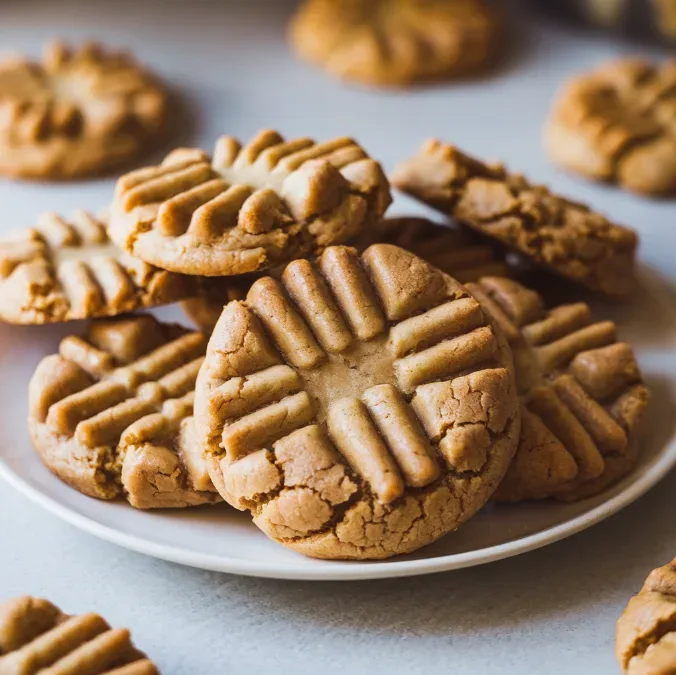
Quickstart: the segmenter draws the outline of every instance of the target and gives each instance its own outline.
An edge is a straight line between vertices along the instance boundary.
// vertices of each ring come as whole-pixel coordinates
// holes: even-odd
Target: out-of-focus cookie
[[[108,50],[97,44],[88,44],[75,48],[57,42],[47,48],[42,60],[37,62],[22,58],[11,58],[0,63],[0,173],[14,177],[56,179],[65,179],[99,174],[132,160],[154,146],[166,131],[167,97],[160,84],[128,54]]]
[[[168,303],[197,295],[201,291],[197,278],[169,272],[150,265],[124,252],[108,239],[105,220],[80,210],[67,219],[49,212],[40,217],[35,227],[18,230],[0,238],[0,320],[21,324],[40,324],[115,315]]]
[[[628,190],[647,195],[676,195],[676,59],[660,65],[637,59],[626,59],[610,63],[567,82],[558,96],[545,130],[545,144],[552,159],[567,169],[592,179],[616,182]]]
[[[286,142],[277,132],[263,131],[243,147],[232,136],[218,139],[213,157],[197,149],[180,149],[171,153],[160,166],[141,169],[122,177],[118,182],[111,215],[110,235],[119,246],[147,262],[172,271],[203,276],[237,275],[271,268],[303,255],[319,253],[327,246],[353,238],[380,218],[391,201],[388,183],[378,163],[373,160],[350,138],[340,138],[318,144],[306,137]]]
[[[84,338],[69,336],[61,341],[58,354],[45,357],[38,366],[29,385],[29,429],[33,443],[44,463],[55,475],[84,494],[102,499],[113,499],[122,495],[136,508],[184,507],[220,501],[211,483],[201,451],[195,440],[192,414],[195,382],[206,348],[206,336],[172,324],[162,324],[149,314],[92,322]]]
[[[554,194],[546,187],[532,184],[522,175],[509,173],[501,164],[486,164],[464,154],[453,146],[434,140],[425,143],[418,155],[402,163],[393,173],[392,182],[396,187],[449,216],[519,252],[535,264],[608,295],[623,297],[635,288],[634,267],[638,238],[633,230],[613,223],[588,207]]]
[[[467,230],[445,226],[421,217],[393,217],[384,219],[366,232],[353,244],[359,249],[364,250],[374,243],[388,243],[407,249],[449,275],[461,283],[477,280],[484,276],[510,276],[510,268],[503,255],[493,246]]]
[[[129,631],[125,629],[114,629],[99,615],[92,613],[76,616],[67,615],[47,600],[25,596],[0,603],[0,672],[4,675],[120,675],[160,675],[156,666],[133,645]]]
[[[668,564],[652,571],[638,594],[631,599],[617,623],[616,638],[616,655],[624,674],[629,675],[670,675],[676,672],[676,559]]]
[[[501,21],[490,4],[482,0],[352,0],[338,2],[332,0],[305,0],[292,20],[289,31],[291,44],[298,54],[308,61],[318,64],[335,76],[372,85],[404,86],[420,81],[465,76],[484,69],[493,63],[500,50]]]
[[[297,260],[287,265],[279,281],[267,276],[255,282],[244,301],[227,304],[211,337],[196,387],[195,421],[214,483],[229,504],[252,513],[255,524],[272,539],[311,557],[373,560],[416,550],[457,528],[488,501],[512,459],[519,433],[519,407],[513,378],[511,354],[504,337],[462,285],[407,251],[380,243],[360,255],[350,247],[329,247],[316,262]]]
[[[616,325],[610,321],[594,322],[589,307],[583,303],[561,305],[547,311],[539,294],[510,279],[500,278],[484,278],[480,282],[468,284],[468,289],[490,313],[506,334],[514,356],[517,386],[523,402],[521,437],[515,458],[493,498],[512,502],[553,497],[560,500],[573,501],[597,494],[626,476],[635,466],[639,455],[640,425],[649,397],[631,346],[616,340]]]

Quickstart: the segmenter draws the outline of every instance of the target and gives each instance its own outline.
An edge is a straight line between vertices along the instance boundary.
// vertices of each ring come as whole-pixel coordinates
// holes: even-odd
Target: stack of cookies
[[[497,164],[487,164],[437,140],[393,171],[392,185],[444,214],[446,224],[419,218],[386,218],[392,188],[379,164],[353,139],[342,137],[319,143],[307,138],[289,139],[265,130],[245,143],[224,135],[210,153],[198,148],[176,148],[159,164],[121,175],[104,214],[42,215],[32,228],[17,231],[0,241],[0,318],[14,324],[44,324],[89,318],[85,332],[67,336],[38,364],[29,386],[29,433],[44,464],[59,478],[86,495],[100,499],[123,498],[139,509],[180,508],[223,502],[250,513],[254,523],[272,539],[311,557],[372,560],[411,552],[458,528],[490,500],[518,503],[538,499],[578,500],[596,494],[625,477],[637,464],[641,418],[649,397],[631,346],[618,340],[614,323],[595,319],[584,301],[548,307],[538,288],[527,288],[520,276],[524,262],[559,277],[569,287],[622,298],[633,290],[636,233]],[[19,175],[65,177],[111,167],[123,158],[105,151],[113,146],[130,159],[165,129],[166,98],[157,84],[128,58],[91,46],[75,52],[59,46],[39,65],[16,61],[0,71],[0,100],[7,110],[4,156]],[[143,310],[181,300],[200,330],[161,322]],[[65,83],[80,77],[92,84],[72,106]]]

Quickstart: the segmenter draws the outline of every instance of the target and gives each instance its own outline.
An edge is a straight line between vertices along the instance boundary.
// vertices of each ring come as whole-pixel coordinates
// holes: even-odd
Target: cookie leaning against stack
[[[520,422],[510,351],[501,332],[460,284],[405,250],[380,243],[359,256],[353,248],[328,247],[315,263],[300,259],[287,265],[279,281],[267,276],[255,282],[244,301],[227,304],[214,330],[196,386],[195,421],[214,484],[229,504],[252,513],[254,521],[270,538],[307,555],[323,558],[372,559],[413,551],[452,531],[484,505],[502,479],[517,446]]]
[[[634,231],[616,224],[582,204],[574,202],[553,193],[545,187],[533,184],[520,174],[509,173],[502,164],[486,164],[463,153],[454,146],[433,139],[424,144],[418,155],[400,164],[393,173],[392,180],[395,187],[488,237],[514,250],[542,268],[611,296],[625,296],[635,288],[633,271],[638,240]]]

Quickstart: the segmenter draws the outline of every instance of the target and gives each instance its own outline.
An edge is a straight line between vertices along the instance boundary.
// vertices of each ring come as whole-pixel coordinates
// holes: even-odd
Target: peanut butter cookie
[[[152,266],[125,253],[108,239],[105,220],[79,210],[68,220],[50,212],[41,216],[36,227],[18,230],[0,239],[0,320],[20,324],[40,324],[116,315],[135,310],[173,302],[198,295],[201,291],[201,285],[196,278],[172,273]]]
[[[630,600],[624,612],[617,623],[616,642],[616,655],[624,673],[628,675],[671,675],[676,672],[676,559],[670,563],[652,571],[639,593]]]
[[[47,356],[38,366],[29,385],[29,428],[32,440],[45,465],[58,477],[84,494],[104,500],[124,495],[131,505],[140,509],[189,506],[220,501],[209,478],[200,448],[195,441],[192,414],[195,380],[205,352],[206,338],[201,333],[189,332],[180,326],[160,323],[148,314],[93,322],[84,338],[70,336],[61,341],[58,354]]]
[[[594,322],[589,307],[583,303],[568,304],[546,311],[541,296],[512,280],[488,277],[466,286],[502,328],[511,346],[515,363],[517,387],[523,403],[521,435],[516,455],[494,498],[501,501],[517,501],[553,497],[560,500],[573,501],[597,494],[624,477],[634,468],[638,458],[640,424],[649,396],[630,345],[616,341],[616,325],[610,321]]]
[[[593,179],[617,182],[624,188],[644,195],[676,195],[676,59],[660,65],[637,59],[627,59],[611,63],[569,81],[560,92],[545,130],[545,143],[552,159],[567,169]]]
[[[0,63],[0,173],[14,177],[60,179],[88,176],[112,169],[139,156],[154,145],[165,132],[167,113],[167,97],[162,87],[127,54],[109,51],[97,44],[87,44],[75,49],[60,42],[49,46],[41,62],[20,58],[13,58]]]
[[[279,281],[267,276],[255,282],[244,301],[227,304],[211,337],[196,387],[195,420],[214,483],[229,504],[252,513],[255,524],[274,540],[307,555],[320,558],[375,559],[413,551],[457,528],[490,498],[512,459],[519,433],[519,412],[509,349],[503,336],[462,285],[405,250],[379,243],[360,255],[350,247],[329,247],[315,263],[300,259],[288,264]]]
[[[289,31],[291,44],[301,57],[319,65],[338,77],[373,85],[404,86],[420,81],[463,76],[482,70],[494,61],[500,45],[501,22],[491,5],[483,0],[346,0],[306,0],[292,20]]]
[[[112,629],[101,616],[91,613],[79,616],[66,615],[57,607],[47,600],[24,596],[0,603],[0,672],[4,675],[130,675],[159,675],[157,668],[145,655],[134,647],[129,631],[125,629]]]
[[[522,175],[509,173],[501,164],[485,164],[440,141],[432,140],[425,144],[418,155],[402,163],[394,172],[392,182],[396,187],[449,216],[519,252],[537,265],[611,296],[624,296],[635,287],[634,265],[638,239],[634,231],[615,224],[586,206],[555,194],[546,187],[532,184]]]
[[[381,217],[391,200],[388,183],[379,165],[348,137],[318,144],[305,137],[287,142],[276,132],[264,131],[243,147],[232,137],[222,137],[217,143],[213,158],[200,150],[179,149],[171,153],[161,165],[132,172],[119,180],[114,201],[110,231],[112,239],[125,250],[149,263],[172,271],[205,276],[237,275],[266,269],[305,254],[321,252],[326,246],[350,239]]]

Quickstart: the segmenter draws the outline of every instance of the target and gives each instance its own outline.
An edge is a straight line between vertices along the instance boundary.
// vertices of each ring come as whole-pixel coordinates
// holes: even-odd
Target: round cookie
[[[0,238],[0,320],[18,324],[41,324],[116,315],[169,303],[200,294],[202,286],[197,278],[165,271],[136,259],[114,245],[108,238],[105,220],[83,211],[77,211],[68,220],[54,213],[44,213],[34,227],[17,230]]]
[[[517,444],[520,422],[510,352],[504,337],[462,285],[410,253],[392,245],[376,244],[360,255],[349,247],[329,247],[315,263],[299,259],[287,265],[279,281],[267,276],[255,282],[244,301],[227,304],[211,337],[196,386],[195,421],[214,484],[229,504],[252,513],[254,523],[274,540],[307,555],[327,559],[380,559],[416,550],[458,527],[486,503],[505,473]]]
[[[22,58],[11,58],[0,63],[0,173],[14,177],[48,179],[64,179],[94,175],[117,167],[136,158],[154,146],[165,133],[168,110],[166,93],[156,80],[141,68],[129,54],[107,50],[97,44],[86,44],[75,49],[61,43],[55,43],[48,47],[41,62],[35,62]]]
[[[92,613],[76,616],[67,615],[49,601],[38,598],[23,596],[0,603],[0,674],[14,674],[37,675],[50,673],[64,675],[159,675],[158,668],[132,644],[130,632],[125,629],[114,629],[99,615]]]
[[[333,0],[305,0],[292,20],[289,31],[291,44],[298,54],[308,61],[316,63],[338,77],[373,85],[405,86],[415,82],[468,75],[485,68],[494,61],[500,46],[500,21],[494,9],[483,0],[350,0],[339,2]]]
[[[199,445],[196,441],[192,416],[195,380],[205,352],[207,338],[201,333],[190,332],[178,325],[161,323],[148,314],[92,322],[83,338],[69,335],[60,342],[58,353],[46,357],[39,363],[29,385],[29,430],[33,443],[45,466],[62,480],[84,494],[101,499],[113,499],[123,495],[135,508],[179,508],[221,501],[211,482]]]
[[[552,159],[567,169],[592,179],[616,182],[626,189],[645,195],[676,195],[676,59],[660,65],[637,59],[627,59],[613,62],[569,81],[559,94],[545,129],[545,145]]]
[[[437,140],[430,140],[425,143],[417,155],[401,163],[394,171],[391,179],[394,186],[470,228],[519,253],[535,265],[610,296],[626,296],[635,288],[634,268],[638,239],[635,231],[612,222],[586,205],[572,201],[551,191],[545,186],[534,184],[521,174],[511,173],[503,164],[487,164],[462,152],[456,147]]]
[[[625,675],[667,675],[676,672],[676,559],[668,564],[652,571],[638,594],[631,599],[617,623],[616,638],[616,656]]]
[[[303,255],[319,253],[327,246],[347,241],[379,219],[391,202],[389,185],[378,163],[373,160],[350,138],[339,138],[320,144],[306,138],[286,141],[274,131],[263,131],[243,147],[231,136],[218,139],[212,159],[202,150],[179,149],[171,153],[160,166],[141,169],[123,176],[118,182],[111,214],[110,237],[121,247],[142,260],[171,271],[203,276],[229,276],[265,270]]]
[[[512,280],[503,278],[483,278],[480,282],[467,284],[468,289],[502,328],[511,346],[514,358],[517,387],[523,403],[521,436],[515,458],[493,499],[516,502],[532,499],[554,498],[567,501],[574,501],[597,494],[626,476],[635,466],[638,458],[641,422],[649,397],[631,346],[616,341],[616,325],[610,321],[594,322],[589,307],[583,303],[562,305],[546,311],[541,296]]]

